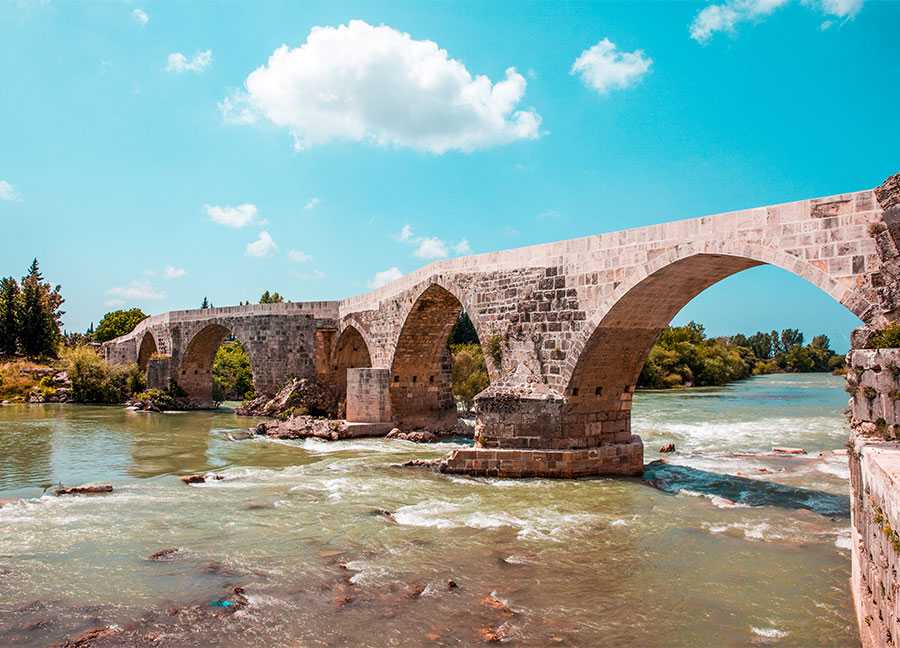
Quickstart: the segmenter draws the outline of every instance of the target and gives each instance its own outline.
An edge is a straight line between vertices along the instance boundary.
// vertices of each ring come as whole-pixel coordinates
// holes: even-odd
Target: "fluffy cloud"
[[[738,23],[763,19],[789,2],[789,0],[728,0],[722,4],[709,4],[697,14],[690,27],[691,37],[698,42],[706,43],[718,32],[733,33]],[[802,4],[813,8],[827,15],[848,20],[854,18],[862,8],[864,0],[801,0]],[[834,24],[830,19],[820,23],[820,29],[825,30]]]
[[[143,9],[137,8],[131,12],[132,19],[140,25],[143,26],[149,22],[150,18],[149,16]]]
[[[277,246],[268,232],[264,230],[260,232],[257,240],[246,245],[246,255],[256,257],[266,257],[271,255],[277,250]]]
[[[166,293],[157,289],[148,281],[144,280],[133,280],[125,286],[119,287],[114,287],[108,290],[107,294],[116,299],[110,301],[129,302],[165,299]]]
[[[205,205],[204,207],[210,219],[219,224],[234,228],[241,228],[254,223],[260,223],[258,216],[258,210],[255,204],[242,204],[235,206],[225,206]]]
[[[0,201],[20,202],[22,199],[20,195],[12,184],[5,180],[0,180]]]
[[[388,269],[380,272],[377,272],[369,282],[369,287],[372,289],[376,289],[384,286],[391,282],[396,280],[403,276],[403,273],[396,267],[392,267]]]
[[[804,0],[804,4],[810,4],[819,8],[823,13],[840,18],[847,18],[851,19],[857,15],[862,8],[864,0]]]
[[[454,250],[456,254],[463,255],[471,254],[472,250],[470,245],[467,239],[463,239],[454,246]]]
[[[535,111],[518,108],[528,83],[512,66],[506,70],[505,78],[494,83],[485,75],[473,76],[461,62],[452,58],[433,41],[415,39],[388,26],[373,26],[357,19],[339,27],[314,27],[300,47],[283,45],[273,52],[266,63],[247,76],[243,90],[234,93],[219,104],[226,122],[245,124],[265,120],[289,131],[298,150],[337,139],[371,142],[378,145],[404,147],[439,154],[452,150],[469,151],[538,137],[541,118]]]
[[[172,280],[177,279],[184,277],[187,273],[185,269],[172,266],[167,266],[163,272],[163,276],[168,279]]]
[[[592,47],[584,51],[574,62],[570,70],[570,74],[578,74],[586,85],[602,95],[613,89],[622,89],[630,87],[649,71],[653,61],[639,49],[632,52],[618,52],[616,45],[606,37]]]
[[[414,256],[425,259],[431,259],[444,258],[448,256],[448,251],[445,243],[440,239],[436,237],[421,238],[414,253]]]
[[[180,52],[172,53],[168,55],[166,70],[170,72],[179,73],[187,72],[200,73],[204,71],[212,62],[212,50],[206,50],[196,54],[190,59]]]
[[[307,210],[312,210],[316,208],[322,201],[317,197],[313,197],[305,204],[304,209]]]
[[[414,240],[413,231],[411,225],[405,224],[401,229],[397,236],[397,239],[404,242]]]
[[[300,250],[291,250],[288,252],[288,256],[291,261],[301,263],[305,263],[311,261],[312,257],[304,252]]]

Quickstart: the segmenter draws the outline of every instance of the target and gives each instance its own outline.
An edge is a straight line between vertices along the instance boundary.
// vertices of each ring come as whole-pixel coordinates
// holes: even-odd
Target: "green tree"
[[[770,334],[771,347],[773,356],[776,356],[781,353],[785,350],[782,345],[780,336],[776,330],[772,330]]]
[[[795,347],[803,347],[804,334],[797,329],[783,329],[781,333],[781,347],[784,352],[789,351]]]
[[[479,344],[479,339],[475,327],[467,313],[465,311],[461,311],[454,325],[447,344],[451,346],[465,344]]]
[[[56,348],[61,336],[60,329],[60,321],[63,314],[60,308],[64,300],[61,295],[59,285],[52,289],[49,283],[44,282],[37,259],[33,260],[27,275],[22,280],[22,290],[19,314],[19,341],[23,352],[28,356],[56,356]]]
[[[284,299],[279,293],[275,292],[270,293],[267,289],[261,296],[259,302],[261,304],[268,304],[283,303]]]
[[[209,309],[210,305],[208,300],[206,296],[204,296],[203,300],[200,307],[202,309]]]
[[[452,387],[454,396],[461,401],[468,410],[472,408],[474,396],[489,386],[489,378],[487,373],[483,351],[480,344],[473,343],[459,344],[451,346],[452,360]]]
[[[757,332],[749,337],[749,345],[755,357],[762,360],[766,360],[772,358],[772,340],[769,334],[762,332]]]
[[[19,330],[18,324],[19,292],[19,286],[17,281],[12,277],[0,279],[0,354],[13,356],[18,348]]]
[[[239,341],[233,340],[224,343],[220,346],[214,358],[212,371],[213,377],[213,399],[219,402],[227,400],[245,400],[253,397],[254,393],[252,370],[249,356]]]
[[[107,313],[101,320],[94,333],[94,339],[98,342],[104,342],[129,333],[142,321],[148,317],[139,307],[126,310],[118,310]]]

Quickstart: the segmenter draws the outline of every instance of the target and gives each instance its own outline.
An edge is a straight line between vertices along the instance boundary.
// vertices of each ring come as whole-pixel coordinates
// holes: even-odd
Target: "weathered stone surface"
[[[335,441],[345,439],[372,436],[385,436],[388,428],[383,425],[355,424],[342,420],[320,418],[309,416],[293,416],[285,420],[259,423],[255,429],[257,434],[280,439],[290,439],[313,438]]]
[[[386,439],[402,440],[420,443],[434,443],[440,440],[439,436],[427,430],[420,430],[405,432],[399,430],[399,429],[395,429],[386,435]]]

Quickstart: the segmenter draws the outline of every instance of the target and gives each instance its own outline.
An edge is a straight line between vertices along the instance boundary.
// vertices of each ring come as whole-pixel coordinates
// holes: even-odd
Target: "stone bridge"
[[[492,385],[476,398],[476,446],[456,451],[447,461],[447,471],[500,476],[577,476],[593,474],[640,474],[644,449],[630,427],[631,402],[641,367],[658,334],[689,301],[711,285],[738,272],[762,264],[776,265],[818,286],[864,321],[859,336],[897,318],[899,302],[900,176],[894,176],[878,188],[650,226],[432,263],[377,290],[341,301],[262,305],[173,312],[148,318],[130,334],[105,344],[106,357],[112,362],[135,362],[147,368],[151,384],[165,386],[174,381],[199,403],[211,401],[211,363],[219,343],[231,335],[241,341],[250,355],[257,392],[273,392],[291,376],[313,376],[331,383],[346,394],[347,420],[409,427],[443,428],[456,422],[447,339],[461,309],[469,314],[484,349]]]

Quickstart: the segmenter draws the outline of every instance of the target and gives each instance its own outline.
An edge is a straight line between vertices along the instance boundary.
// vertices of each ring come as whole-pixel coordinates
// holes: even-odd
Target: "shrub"
[[[456,344],[451,347],[452,359],[452,384],[454,396],[460,400],[468,410],[472,407],[474,396],[489,386],[489,381],[483,352],[480,344]]]
[[[499,367],[502,360],[502,337],[497,334],[489,336],[487,343],[487,352],[494,361],[496,366]]]
[[[900,348],[900,323],[893,323],[878,331],[871,337],[867,346],[870,348]]]
[[[220,402],[226,400],[242,401],[251,399],[254,395],[253,379],[250,359],[240,342],[235,340],[223,343],[218,349],[213,362],[212,372],[213,378],[213,400]]]
[[[18,360],[0,364],[0,400],[25,399],[36,384],[33,371],[42,367],[25,360]]]
[[[144,377],[135,364],[111,366],[90,347],[83,346],[66,350],[63,355],[66,370],[72,383],[72,397],[75,402],[90,403],[119,403],[124,401],[130,396],[144,388]]]

